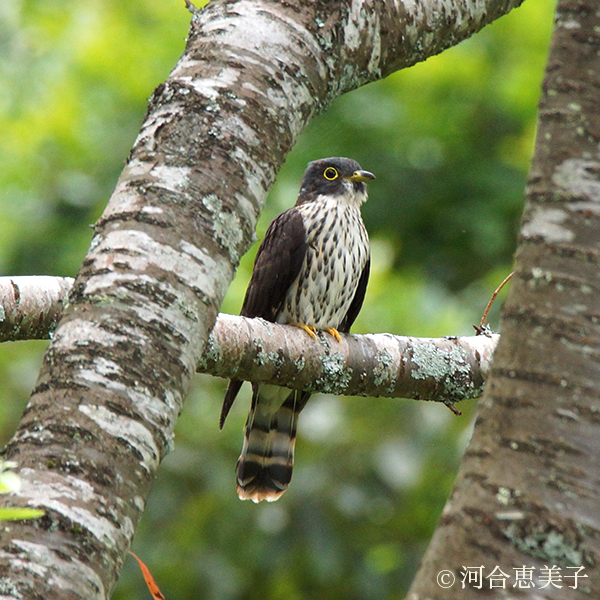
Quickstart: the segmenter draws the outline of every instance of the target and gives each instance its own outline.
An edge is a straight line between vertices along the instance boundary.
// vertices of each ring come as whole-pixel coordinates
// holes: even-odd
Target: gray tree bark
[[[0,531],[0,599],[100,600],[110,597],[160,461],[172,446],[173,427],[226,290],[240,258],[251,242],[256,220],[279,167],[306,123],[340,94],[431,56],[460,41],[519,4],[521,0],[341,0],[332,2],[248,0],[218,1],[194,14],[186,49],[167,81],[154,91],[143,126],[104,214],[96,225],[94,239],[79,273],[68,306],[47,351],[40,375],[19,427],[2,454],[15,463],[24,485],[21,494],[0,499],[5,504],[44,508],[46,516],[36,520],[12,523]]]
[[[50,335],[54,330],[58,321],[62,315],[64,304],[73,284],[73,279],[67,277],[33,276],[23,276],[19,277],[0,277],[0,342],[34,339],[49,339]]]
[[[268,383],[306,391],[375,397],[406,398],[443,402],[453,409],[455,402],[480,397],[493,357],[499,334],[437,338],[417,338],[384,334],[352,335],[343,333],[341,342],[334,341],[331,336],[319,332],[317,342],[299,328],[219,313],[196,371],[228,379],[235,378],[246,381]],[[50,339],[60,317],[73,282],[71,278],[31,277],[0,277],[0,342],[27,339]]]
[[[454,489],[408,596],[410,600],[460,598],[523,598],[572,600],[597,597],[600,592],[600,307],[600,77],[600,14],[596,0],[560,0],[541,101],[535,155],[528,182],[527,200],[516,259],[515,275],[503,312],[502,335],[479,411],[473,437],[464,457]],[[531,567],[532,580],[517,582],[516,568]],[[496,566],[510,578],[504,581],[488,578]],[[546,570],[555,566],[554,577]]]

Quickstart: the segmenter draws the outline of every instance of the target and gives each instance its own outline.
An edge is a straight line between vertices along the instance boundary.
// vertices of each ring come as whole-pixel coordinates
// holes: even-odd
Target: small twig
[[[514,272],[511,272],[502,282],[494,292],[491,297],[487,305],[480,322],[479,326],[473,324],[473,326],[476,331],[476,335],[485,335],[489,336],[491,332],[490,328],[488,324],[486,324],[487,318],[492,305],[496,298],[499,293],[504,286],[513,276]]]
[[[195,15],[198,11],[198,10],[193,3],[189,0],[185,0],[185,4],[187,9],[191,14]]]
[[[455,407],[455,402],[451,400],[447,399],[443,399],[442,402],[454,415],[458,416],[462,416],[462,412]]]

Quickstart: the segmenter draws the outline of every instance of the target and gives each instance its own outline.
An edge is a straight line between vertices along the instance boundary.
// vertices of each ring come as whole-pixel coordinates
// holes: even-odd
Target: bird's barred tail
[[[298,414],[308,399],[308,393],[270,386],[255,386],[252,402],[252,406],[246,424],[244,444],[237,465],[237,492],[241,500],[252,500],[257,503],[263,500],[275,501],[285,492],[291,480],[294,456],[294,451]]]

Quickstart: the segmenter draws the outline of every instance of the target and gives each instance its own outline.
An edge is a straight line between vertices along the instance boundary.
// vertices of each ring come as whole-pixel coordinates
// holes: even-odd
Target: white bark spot
[[[162,208],[158,207],[151,206],[147,206],[143,208],[142,208],[141,212],[147,214],[161,214],[164,212]]]
[[[172,119],[183,111],[183,107],[179,106],[168,101],[165,105],[153,111],[147,120],[143,124],[141,130],[134,143],[134,147],[143,144],[146,150],[150,151],[154,151],[156,142],[155,137],[156,131],[165,124],[171,121]],[[127,169],[132,163],[130,162],[125,168],[124,175],[127,173]]]
[[[530,238],[539,236],[550,242],[569,242],[573,240],[575,236],[573,232],[567,228],[562,226],[568,215],[564,210],[555,208],[538,208],[530,221],[524,224],[520,233],[526,238]]]
[[[103,217],[108,218],[113,215],[118,214],[138,211],[143,204],[143,197],[138,194],[136,190],[131,190],[128,186],[132,180],[142,179],[147,177],[153,165],[152,163],[136,160],[131,160],[125,167],[118,181],[112,196],[106,208]]]
[[[600,173],[600,162],[596,160],[572,159],[567,159],[560,164],[555,170],[552,179],[554,183],[565,191],[570,195],[582,201],[568,204],[567,207],[572,210],[589,210],[596,213],[599,211],[600,203],[600,178],[597,173]]]
[[[164,189],[178,193],[189,184],[188,178],[191,172],[190,167],[181,167],[165,165],[158,165],[153,167],[149,174],[155,181],[158,186]]]
[[[54,510],[93,535],[103,544],[113,548],[118,538],[123,537],[129,542],[133,536],[133,524],[122,522],[120,527],[116,527],[109,519],[98,515],[95,511],[86,507],[95,504],[102,506],[105,502],[103,496],[97,494],[92,485],[85,481],[70,475],[65,475],[46,471],[42,480],[36,470],[24,468],[19,471],[23,486],[20,496],[28,499],[27,505],[36,508],[45,508]]]
[[[251,195],[258,199],[262,199],[265,195],[265,191],[262,184],[262,179],[260,175],[263,170],[261,166],[239,146],[232,152],[232,157],[236,159],[237,163],[245,172],[248,189],[250,191]]]
[[[378,11],[370,11],[369,5],[365,6],[364,0],[354,0],[351,5],[349,17],[344,29],[344,45],[347,50],[351,51],[355,51],[363,44],[367,47],[371,47],[371,54],[367,68],[370,73],[378,72],[381,54],[380,20]],[[344,70],[346,75],[350,75],[355,71],[350,68]]]
[[[81,319],[72,319],[62,325],[53,341],[53,348],[63,350],[76,348],[79,346],[86,346],[90,340],[99,341],[108,346],[113,346],[116,344],[129,341],[128,336],[116,334],[112,332],[107,331],[95,323]]]
[[[85,597],[91,600],[105,600],[106,596],[102,580],[94,570],[72,556],[67,560],[62,559],[60,555],[44,545],[24,540],[15,539],[11,542],[24,553],[20,555],[15,555],[4,552],[0,553],[0,559],[4,564],[9,563],[15,567],[19,567],[25,572],[31,572],[40,577],[44,577],[50,585],[63,590],[67,595],[74,593],[81,597]]]
[[[115,362],[107,359],[103,357],[96,357],[93,359],[93,363],[96,369],[96,372],[102,375],[113,375],[121,373],[121,367]]]
[[[369,29],[369,23],[367,17],[367,11],[363,8],[364,0],[353,0],[350,8],[349,19],[346,25],[344,33],[344,39],[346,47],[352,51],[359,49],[363,35],[362,32]]]
[[[97,251],[93,257],[96,270],[112,269],[115,262],[119,264],[119,272],[105,273],[93,276],[86,283],[85,294],[92,294],[100,292],[121,282],[139,280],[140,273],[153,266],[170,273],[174,273],[191,288],[199,290],[210,297],[220,297],[222,282],[219,274],[227,273],[229,269],[225,259],[220,257],[211,257],[204,249],[195,247],[188,243],[180,244],[181,250],[155,240],[145,232],[134,230],[115,230],[108,233],[97,247]],[[155,278],[145,275],[147,281],[154,285],[158,284]],[[131,273],[120,272],[124,265],[128,266]],[[132,293],[124,288],[123,293],[126,297]],[[172,289],[177,297],[177,290]]]
[[[217,119],[210,130],[220,139],[225,136],[245,141],[248,145],[256,147],[262,142],[250,126],[243,121],[238,115],[229,114],[222,119]]]
[[[172,73],[172,78],[189,84],[200,94],[212,100],[216,100],[220,95],[223,88],[227,88],[233,86],[237,81],[239,77],[239,72],[231,68],[225,68],[218,74],[209,79],[207,78],[200,79],[184,74],[189,69],[193,71],[198,71],[197,61],[185,56],[176,66]]]
[[[93,486],[88,482],[70,475],[54,475],[52,471],[47,471],[44,476],[45,481],[38,481],[39,475],[34,469],[26,468],[21,468],[19,474],[23,483],[23,496],[30,498],[31,502],[27,503],[33,507],[37,507],[38,500],[41,505],[45,505],[45,500],[59,499],[85,503],[90,503],[95,500],[99,500],[101,496],[97,496]],[[57,481],[53,482],[47,480],[53,477],[57,477]],[[44,488],[43,493],[39,491],[41,486]]]
[[[128,385],[116,380],[113,375],[122,373],[121,365],[104,357],[95,357],[92,362],[93,368],[81,368],[74,376],[76,381],[90,387],[96,387],[100,386],[107,390],[123,395],[131,399],[132,403],[145,419],[164,430],[163,419],[168,418],[170,424],[174,424],[181,406],[181,398],[176,397],[172,390],[165,390],[162,398],[157,396],[147,388],[143,388],[138,385],[133,389]],[[65,323],[60,330],[60,335],[56,337],[53,343],[55,348],[63,350],[85,346],[91,341],[110,347],[119,342],[136,343],[141,349],[149,346],[150,340],[140,335],[140,331],[133,327],[123,330],[124,335],[118,335],[107,331],[97,324],[79,319],[74,319]],[[173,438],[172,427],[166,440],[168,447],[172,448]],[[151,318],[146,313],[143,318]]]
[[[240,220],[236,214],[223,209],[223,204],[219,198],[214,194],[210,194],[201,199],[204,205],[212,214],[212,224],[215,238],[218,243],[228,251],[233,262],[239,262],[240,256],[238,248],[242,242],[243,238],[242,227]]]
[[[125,180],[125,183],[132,179],[145,178],[151,169],[152,169],[153,163],[145,161],[141,161],[137,159],[134,159],[127,163],[123,171],[119,185],[122,185],[122,181]],[[121,189],[117,185],[117,190]]]
[[[92,383],[96,385],[128,397],[137,411],[143,415],[144,419],[164,430],[164,419],[167,418],[172,425],[175,422],[181,403],[173,402],[174,398],[170,395],[165,394],[165,399],[164,401],[151,393],[148,389],[137,386],[135,390],[120,382],[100,374],[101,367],[96,370],[90,369],[81,369],[79,374],[74,377],[78,382],[82,382],[88,386]],[[171,429],[170,434],[171,438],[166,441],[171,444],[173,434]],[[93,364],[97,365],[96,360]]]
[[[266,94],[276,110],[287,111],[291,128],[294,136],[299,134],[305,122],[300,110],[289,113],[291,102],[297,107],[303,104],[312,106],[311,92],[303,78],[293,76],[280,69],[279,63],[298,64],[296,57],[309,55],[313,57],[321,75],[326,77],[326,69],[321,57],[321,50],[312,35],[282,11],[277,11],[277,5],[271,5],[271,12],[266,11],[263,3],[255,0],[243,0],[236,3],[235,16],[225,11],[219,16],[212,12],[205,20],[201,12],[197,18],[197,22],[208,36],[212,31],[218,38],[223,47],[231,47],[236,54],[244,55],[246,61],[249,65],[254,57],[262,56],[275,58],[279,60],[261,61],[260,66],[279,83],[279,89],[256,89],[259,102]],[[206,97],[217,100],[214,91],[226,89],[238,80],[226,69],[215,78],[191,81],[191,85],[195,86]],[[185,60],[174,71],[180,79],[186,67]]]
[[[128,417],[117,414],[102,406],[87,404],[78,405],[78,409],[92,420],[104,431],[111,436],[125,440],[142,455],[141,465],[148,473],[154,473],[158,465],[159,459],[159,450],[149,430],[142,424]]]

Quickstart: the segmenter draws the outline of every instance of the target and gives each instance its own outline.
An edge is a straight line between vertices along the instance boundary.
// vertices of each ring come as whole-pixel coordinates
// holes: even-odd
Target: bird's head
[[[353,203],[362,204],[367,198],[366,182],[376,177],[368,171],[362,170],[359,164],[351,159],[338,157],[317,160],[309,163],[303,177],[297,205],[314,200],[320,196],[340,196]]]

